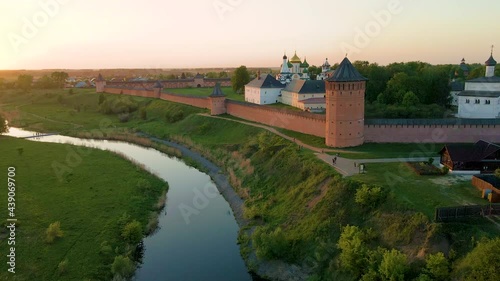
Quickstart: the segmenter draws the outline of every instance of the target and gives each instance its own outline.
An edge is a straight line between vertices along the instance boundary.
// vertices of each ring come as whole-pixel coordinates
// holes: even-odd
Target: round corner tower
[[[325,80],[326,100],[326,124],[325,141],[327,146],[338,147],[350,147],[362,145],[364,141],[364,109],[366,82],[368,79],[362,76],[354,67],[346,56],[332,76]]]
[[[226,103],[225,105],[226,97],[220,87],[220,83],[216,83],[212,93],[209,97],[209,101],[210,105],[211,115],[218,115],[225,114],[226,112]]]

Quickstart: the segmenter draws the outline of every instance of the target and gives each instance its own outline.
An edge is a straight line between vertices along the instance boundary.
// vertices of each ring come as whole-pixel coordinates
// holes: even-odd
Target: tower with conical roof
[[[219,115],[227,113],[226,109],[226,105],[225,103],[226,97],[222,91],[220,87],[220,83],[216,83],[212,93],[209,97],[211,115]]]
[[[154,94],[156,98],[160,98],[163,87],[162,83],[159,81],[157,81],[153,87]]]
[[[349,147],[362,145],[364,141],[364,109],[366,82],[368,79],[362,76],[354,67],[346,56],[344,59],[331,77],[325,80],[326,98],[326,126],[325,139],[326,145],[334,147]]]
[[[485,77],[493,77],[495,73],[495,67],[497,63],[493,57],[492,55],[493,51],[493,47],[492,45],[491,54],[489,58],[485,63],[486,67],[486,70]]]
[[[95,81],[96,89],[97,94],[98,93],[103,93],[105,90],[106,82],[102,75],[100,73]]]

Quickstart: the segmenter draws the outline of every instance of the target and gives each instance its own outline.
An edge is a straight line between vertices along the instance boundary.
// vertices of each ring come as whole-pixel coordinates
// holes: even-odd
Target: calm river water
[[[135,280],[139,281],[160,280],[224,280],[237,281],[252,280],[240,255],[237,240],[238,226],[229,205],[219,193],[208,175],[188,166],[178,159],[166,155],[155,150],[123,142],[79,139],[58,135],[29,139],[35,141],[58,143],[69,143],[75,145],[86,146],[118,152],[141,164],[168,183],[170,187],[167,196],[167,203],[159,218],[160,229],[155,233],[144,239],[144,248],[143,263],[136,273]],[[35,133],[11,127],[7,135],[17,137],[33,137]]]

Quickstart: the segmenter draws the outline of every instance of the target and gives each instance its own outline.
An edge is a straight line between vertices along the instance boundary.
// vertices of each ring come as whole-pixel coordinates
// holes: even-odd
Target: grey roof
[[[100,81],[98,82],[104,81],[104,80],[103,76],[99,73],[99,74],[96,81]]]
[[[199,73],[196,73],[198,74],[193,77],[199,79],[204,78],[204,75],[203,75]]]
[[[492,56],[492,53],[489,58],[485,63],[486,66],[496,66],[497,63]]]
[[[285,88],[284,90],[289,92],[302,93],[311,93],[309,94],[316,93],[324,93],[326,92],[325,88],[325,84],[324,80],[292,80]]]
[[[462,91],[464,90],[464,86],[465,86],[463,82],[458,81],[454,81],[450,84],[451,90],[452,91]]]
[[[496,98],[500,97],[500,91],[463,91],[459,93],[458,96],[462,96],[479,97],[487,97]]]
[[[360,74],[346,57],[340,64],[338,68],[336,70],[332,77],[328,78],[327,81],[334,82],[348,82],[363,81],[367,81],[368,79]]]
[[[500,77],[496,76],[491,76],[493,77],[482,77],[466,81],[468,82],[466,83],[500,83]]]
[[[220,83],[216,83],[212,93],[211,93],[210,97],[218,97],[225,96],[220,87]]]
[[[281,83],[282,82],[277,81],[274,77],[269,74],[266,74],[265,77],[256,78],[247,84],[246,86],[257,88],[283,88],[286,86]]]
[[[163,85],[159,82],[161,81],[157,81],[153,87],[154,88],[161,88],[159,89],[163,88]]]

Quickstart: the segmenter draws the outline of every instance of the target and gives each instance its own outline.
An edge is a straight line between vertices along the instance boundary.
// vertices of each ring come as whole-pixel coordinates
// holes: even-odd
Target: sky
[[[310,65],[321,65],[327,57],[331,64],[339,62],[347,55],[351,61],[363,60],[384,65],[394,62],[421,61],[437,64],[458,64],[463,57],[469,63],[484,63],[489,57],[492,45],[498,46],[496,53],[500,59],[500,0],[351,0],[134,0],[0,0],[0,69],[68,69],[236,67],[242,65],[249,67],[280,67],[284,51],[291,58],[295,52],[303,60],[305,56]]]

